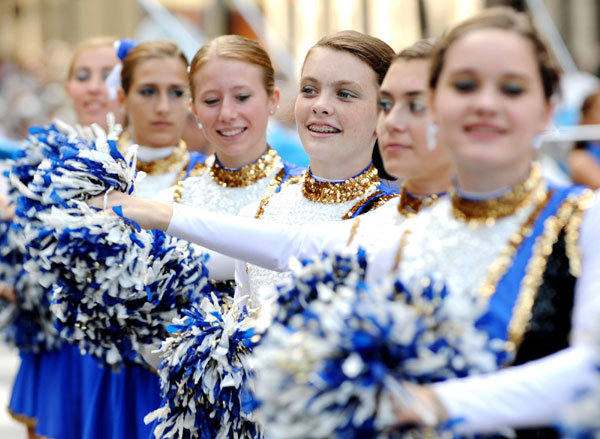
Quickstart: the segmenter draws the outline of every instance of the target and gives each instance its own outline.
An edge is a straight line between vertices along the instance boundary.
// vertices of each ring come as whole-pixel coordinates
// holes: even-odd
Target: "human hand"
[[[94,197],[87,201],[88,206],[89,205],[113,214],[117,212],[122,216],[135,222],[143,229],[156,229],[165,231],[167,229],[171,219],[173,209],[171,204],[154,201],[133,196],[117,191],[113,191],[107,194]]]
[[[6,299],[11,302],[14,302],[16,299],[14,289],[14,287],[2,281],[0,281],[0,297],[2,297]]]
[[[436,427],[442,424],[448,420],[448,414],[446,409],[442,402],[434,391],[430,388],[406,382],[403,385],[410,395],[410,401],[407,403],[400,403],[396,404],[394,409],[396,422],[398,426],[415,425],[425,427]]]
[[[0,220],[5,221],[10,221],[14,218],[15,210],[15,206],[10,204],[10,200],[4,196],[0,196]]]

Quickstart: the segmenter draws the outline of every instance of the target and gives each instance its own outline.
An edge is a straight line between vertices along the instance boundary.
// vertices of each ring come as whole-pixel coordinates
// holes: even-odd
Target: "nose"
[[[223,100],[220,108],[219,115],[219,119],[224,122],[233,120],[237,117],[237,113],[234,102],[230,98],[226,96]]]
[[[482,114],[489,114],[493,113],[497,110],[498,102],[498,92],[494,86],[490,85],[489,86],[483,87],[478,91],[475,97],[474,107],[477,113]]]
[[[92,75],[88,84],[88,91],[95,94],[100,93],[106,90],[106,86],[103,79],[100,75]]]
[[[156,108],[157,112],[162,113],[166,113],[170,111],[171,107],[169,99],[168,93],[164,92],[160,92],[159,94]]]
[[[325,93],[322,93],[318,96],[317,96],[313,102],[312,109],[313,114],[327,116],[332,114],[333,112],[330,99]]]
[[[379,117],[383,119],[385,129],[389,131],[398,131],[402,132],[406,131],[407,127],[407,123],[409,118],[409,112],[406,105],[400,103],[396,103],[391,110],[387,113],[381,112]]]

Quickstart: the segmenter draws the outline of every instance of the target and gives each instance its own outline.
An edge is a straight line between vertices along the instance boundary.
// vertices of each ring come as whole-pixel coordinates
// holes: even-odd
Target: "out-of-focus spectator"
[[[576,143],[573,150],[569,152],[568,161],[572,180],[576,183],[588,186],[593,189],[600,188],[600,138],[595,141],[582,141]],[[595,125],[600,124],[600,91],[596,91],[584,100],[581,110],[580,124],[585,125]]]

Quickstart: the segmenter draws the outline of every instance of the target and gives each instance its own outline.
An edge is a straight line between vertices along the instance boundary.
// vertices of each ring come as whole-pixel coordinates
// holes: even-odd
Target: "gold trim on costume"
[[[177,181],[174,188],[173,197],[174,202],[180,202],[183,194],[184,184],[187,164],[178,176]],[[206,172],[208,168],[205,163],[197,163],[194,167],[189,173],[188,178],[194,177],[202,174]]]
[[[214,181],[222,187],[235,188],[250,186],[270,174],[279,166],[281,161],[276,151],[268,146],[268,149],[254,162],[237,169],[228,169],[219,164],[213,154],[214,161],[210,169],[210,175]]]
[[[399,196],[400,198],[397,208],[399,213],[404,216],[408,216],[417,214],[422,209],[430,206],[440,198],[440,194],[435,194],[424,196],[416,196],[409,193],[406,189],[403,182]]]
[[[181,163],[189,161],[189,153],[185,141],[181,140],[178,145],[171,155],[165,158],[147,162],[143,162],[137,159],[136,166],[138,171],[142,171],[149,175],[161,175],[172,171],[182,164]]]
[[[470,200],[462,198],[457,194],[455,188],[451,189],[451,198],[453,215],[458,219],[466,222],[472,227],[477,227],[482,224],[492,226],[499,219],[513,214],[518,210],[530,206],[542,197],[545,190],[545,185],[543,180],[540,166],[533,163],[529,176],[522,182],[516,185],[509,193],[497,198],[486,200]]]
[[[571,221],[579,216],[578,211],[583,210],[580,201],[582,197],[575,199],[566,199],[554,215],[545,220],[543,233],[538,237],[534,246],[533,253],[528,263],[526,274],[521,283],[520,292],[513,310],[512,318],[509,324],[508,331],[511,348],[516,350],[520,344],[530,322],[532,311],[538,292],[543,280],[548,258],[552,252],[552,248],[557,241],[561,230],[568,228]]]
[[[308,170],[303,173],[304,179],[302,186],[302,193],[308,200],[325,204],[341,203],[364,197],[367,193],[376,189],[380,182],[377,170],[372,163],[366,170],[357,176],[341,182],[334,182],[318,181],[312,176]]]
[[[351,245],[354,239],[358,229],[360,225],[360,217],[357,217],[353,222],[349,238],[346,245],[349,246]]]
[[[37,422],[37,420],[28,416],[16,413],[11,410],[10,407],[6,407],[7,411],[10,417],[16,421],[27,426],[27,427],[34,428]]]
[[[282,168],[277,174],[269,183],[265,191],[265,196],[261,200],[255,216],[256,219],[260,219],[264,213],[264,209],[269,202],[272,196],[276,193],[277,189],[281,184],[285,176],[286,172],[285,168]],[[291,176],[287,181],[286,179],[286,184],[295,184],[299,183],[299,176]]]
[[[379,196],[384,193],[382,191],[378,191],[370,196],[364,199],[359,200],[349,211],[344,214],[341,218],[343,220],[351,219],[358,210],[363,206],[374,198]],[[386,202],[393,198],[397,197],[399,194],[389,194],[381,196],[378,200],[374,202],[370,210],[371,211],[375,210],[380,207]]]
[[[479,289],[482,296],[487,300],[495,293],[498,283],[510,266],[518,248],[525,238],[531,234],[533,223],[549,199],[551,192],[546,192],[543,198],[538,201],[536,207],[525,222],[520,228],[518,232],[512,234],[508,244],[502,251],[489,268],[486,278]]]

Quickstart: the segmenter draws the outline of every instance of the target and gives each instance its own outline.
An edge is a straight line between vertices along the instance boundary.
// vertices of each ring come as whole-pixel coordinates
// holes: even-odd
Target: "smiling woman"
[[[65,87],[68,95],[72,102],[78,123],[84,125],[98,124],[106,130],[107,126],[107,113],[111,112],[116,116],[117,122],[121,121],[118,102],[110,99],[104,82],[113,67],[118,64],[119,60],[113,48],[114,39],[106,37],[100,37],[85,41],[75,50],[69,70]]]

